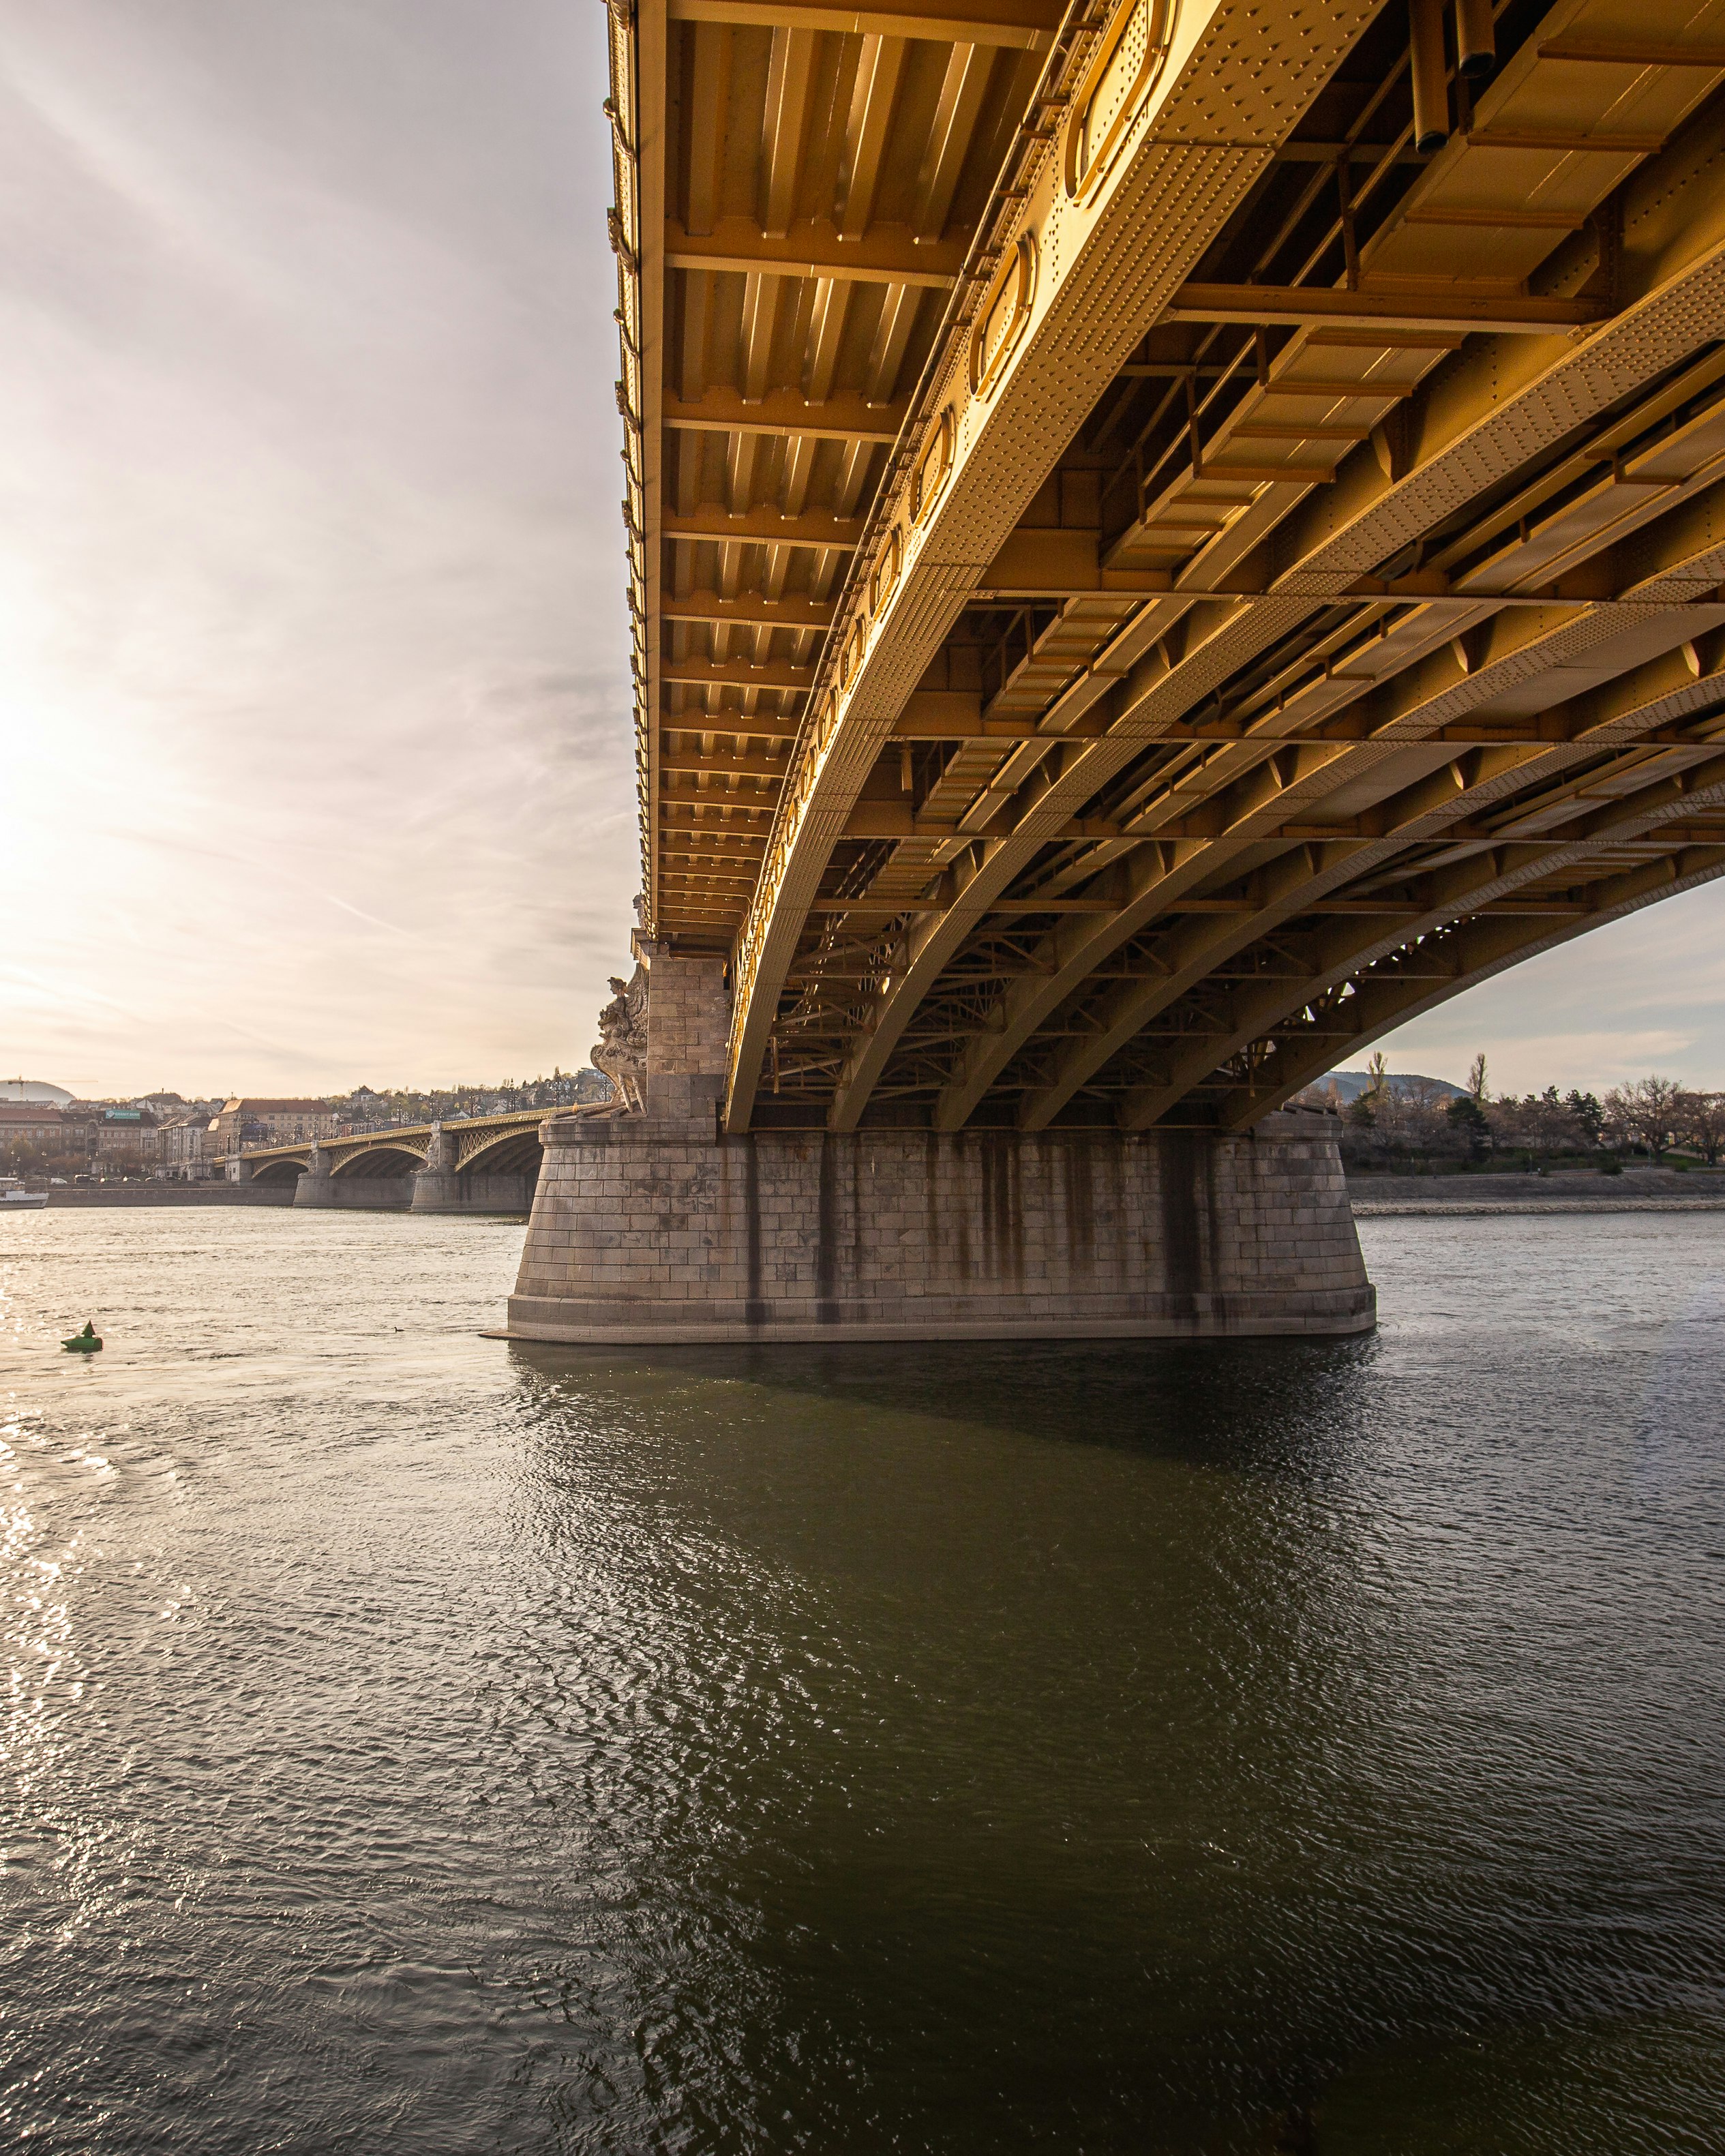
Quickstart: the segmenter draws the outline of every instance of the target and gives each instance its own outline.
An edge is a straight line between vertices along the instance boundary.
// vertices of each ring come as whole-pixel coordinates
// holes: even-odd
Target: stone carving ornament
[[[601,1039],[590,1051],[592,1064],[612,1081],[620,1103],[627,1109],[639,1113],[644,1109],[647,1070],[648,975],[645,968],[638,964],[632,980],[610,977],[613,999],[602,1009],[598,1019]]]

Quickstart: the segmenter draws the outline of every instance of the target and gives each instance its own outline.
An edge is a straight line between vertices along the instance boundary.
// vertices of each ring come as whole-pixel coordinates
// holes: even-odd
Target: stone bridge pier
[[[644,1111],[551,1121],[509,1327],[511,1337],[579,1343],[1343,1334],[1369,1329],[1375,1312],[1328,1118],[1284,1111],[1230,1135],[1075,1127],[1029,1133],[997,1127],[947,1132],[915,1127],[722,1131],[719,1112],[730,1015],[721,957],[675,953],[644,942],[638,947],[647,974]]]
[[[460,1211],[469,1209],[458,1174],[459,1159],[455,1140],[439,1125],[434,1126],[428,1144],[424,1166],[413,1176],[410,1210],[418,1211]]]
[[[321,1145],[313,1144],[305,1171],[299,1178],[292,1200],[295,1207],[337,1209],[403,1210],[410,1209],[417,1178],[404,1163],[401,1172],[380,1174],[336,1173],[330,1155]]]

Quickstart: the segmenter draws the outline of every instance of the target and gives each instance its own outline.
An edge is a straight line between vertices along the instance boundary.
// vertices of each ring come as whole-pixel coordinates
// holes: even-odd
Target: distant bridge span
[[[372,1130],[340,1137],[245,1148],[223,1163],[232,1179],[301,1183],[295,1202],[340,1204],[360,1198],[364,1185],[370,1202],[388,1202],[389,1183],[401,1184],[400,1204],[412,1202],[417,1209],[526,1210],[542,1163],[541,1127],[552,1117],[608,1111],[602,1104],[598,1109],[541,1109]]]
[[[721,960],[727,983],[723,1127],[1244,1130],[1380,1034],[1507,967],[1725,871],[1725,0],[1675,11],[1615,0],[1502,8],[1432,0],[957,0],[932,14],[895,0],[862,16],[793,0],[611,0],[624,425],[647,941],[662,953]]]

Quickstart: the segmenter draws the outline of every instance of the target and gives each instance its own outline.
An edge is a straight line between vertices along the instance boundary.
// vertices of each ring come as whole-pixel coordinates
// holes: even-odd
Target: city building
[[[320,1099],[234,1096],[228,1099],[213,1121],[207,1137],[207,1148],[213,1156],[238,1152],[244,1146],[275,1144],[336,1135],[338,1119],[328,1103]]]
[[[59,1108],[34,1102],[23,1103],[0,1101],[0,1150],[18,1145],[33,1148],[58,1147],[64,1136],[64,1119]]]
[[[8,1081],[0,1081],[0,1103],[52,1106],[60,1107],[69,1106],[74,1097],[64,1088],[43,1081],[33,1081],[18,1077]]]
[[[171,1117],[158,1127],[157,1173],[172,1180],[201,1181],[214,1173],[213,1158],[208,1147],[208,1137],[212,1118],[207,1114],[195,1113]]]
[[[88,1127],[95,1142],[91,1148],[105,1169],[111,1166],[122,1173],[154,1167],[159,1156],[159,1130],[157,1118],[151,1111],[130,1106],[103,1106],[96,1113]]]

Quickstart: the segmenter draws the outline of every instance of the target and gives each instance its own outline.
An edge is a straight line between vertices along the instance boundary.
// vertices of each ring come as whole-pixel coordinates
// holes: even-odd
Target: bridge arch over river
[[[1725,0],[1668,10],[1617,0],[895,0],[862,16],[792,0],[611,0],[623,427],[643,856],[648,1116],[711,1117],[732,1145],[802,1133],[812,1218],[833,1222],[844,1176],[880,1167],[905,1133],[1115,1148],[1113,1174],[1163,1189],[1167,1162],[1248,1142],[1312,1079],[1408,1019],[1524,959],[1725,870]],[[547,1255],[523,1270],[522,1324],[605,1329]],[[874,1322],[836,1290],[837,1246],[814,1234],[799,1286],[809,1325]],[[767,1292],[730,1297],[744,1331],[791,1322]]]
[[[238,1179],[294,1183],[296,1205],[409,1207],[415,1210],[526,1212],[541,1168],[541,1127],[556,1111],[533,1110],[489,1116],[352,1133],[341,1137],[249,1149],[230,1160],[228,1171]]]

